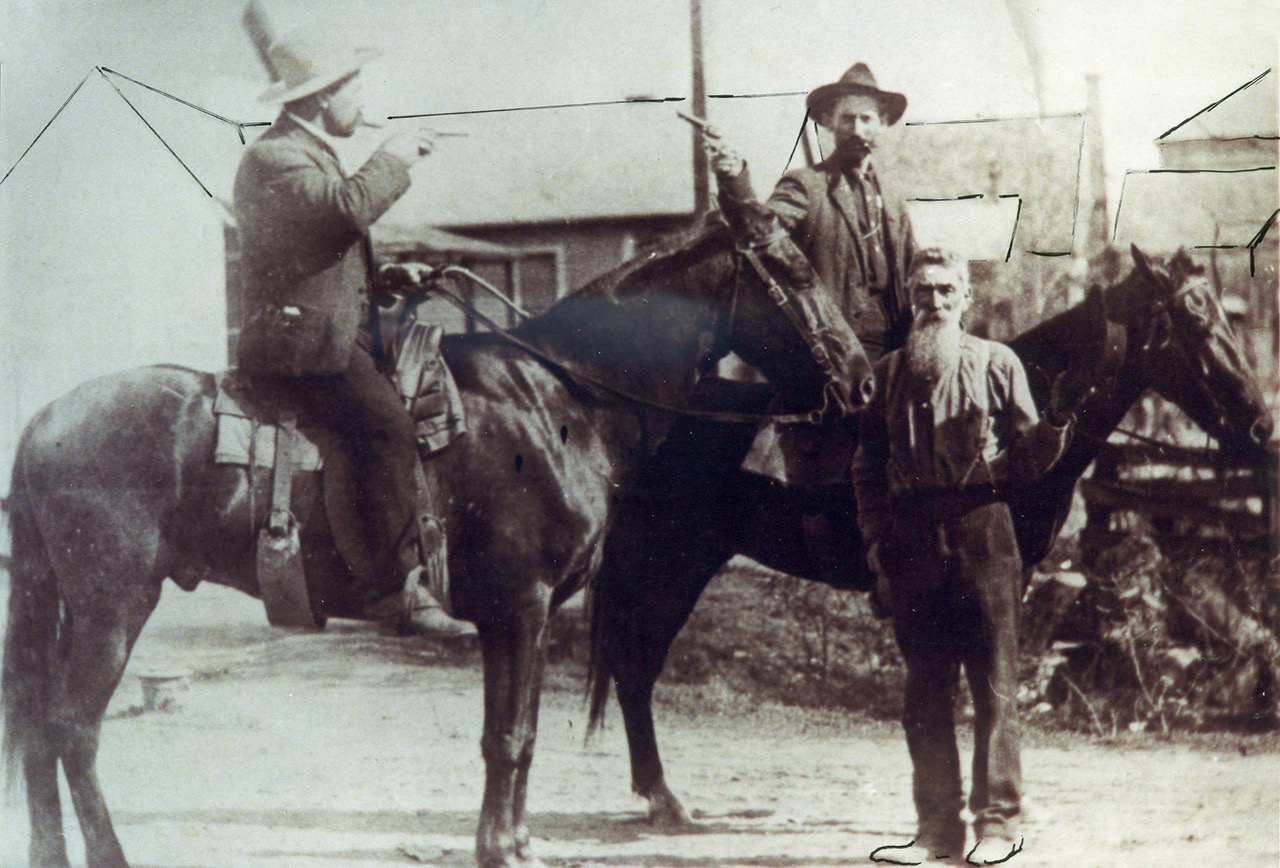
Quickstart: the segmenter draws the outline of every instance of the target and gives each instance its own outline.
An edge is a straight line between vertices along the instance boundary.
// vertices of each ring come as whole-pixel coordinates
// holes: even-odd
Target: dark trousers
[[[893,502],[893,531],[882,546],[881,561],[886,574],[882,593],[892,612],[896,638],[907,667],[903,723],[913,766],[913,794],[918,816],[918,842],[939,852],[957,853],[963,845],[966,830],[960,818],[963,798],[954,716],[960,669],[964,668],[974,703],[975,742],[969,803],[977,836],[1015,836],[1020,809],[1021,777],[1016,703],[1019,605],[1023,571],[1009,511],[1004,502],[975,503],[935,496],[908,496]]]
[[[362,530],[367,550],[362,558],[344,553],[370,599],[399,589],[410,566],[416,561],[415,536],[410,529],[417,511],[416,466],[418,459],[414,424],[395,387],[378,369],[372,356],[363,346],[354,347],[348,368],[341,374],[294,378],[278,378],[275,385],[301,404],[301,423],[314,425],[342,436],[353,460],[355,511],[363,521]]]

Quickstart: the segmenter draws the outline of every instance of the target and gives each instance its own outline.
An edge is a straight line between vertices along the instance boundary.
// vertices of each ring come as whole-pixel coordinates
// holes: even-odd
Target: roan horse
[[[487,776],[477,835],[477,861],[485,868],[531,861],[525,794],[533,752],[549,615],[596,573],[616,502],[713,360],[731,350],[755,362],[804,410],[821,404],[834,414],[848,413],[868,400],[873,387],[869,362],[807,261],[764,212],[734,229],[712,220],[595,281],[506,336],[484,334],[448,338],[442,348],[463,397],[469,432],[431,460],[444,489],[454,612],[476,624],[483,656],[485,709],[481,748]],[[265,490],[252,495],[243,469],[213,464],[213,375],[165,366],[138,369],[88,382],[37,413],[23,434],[14,464],[9,508],[12,533],[11,592],[3,671],[4,744],[10,780],[23,768],[31,823],[30,860],[37,866],[67,866],[56,766],[61,760],[92,868],[122,868],[127,865],[96,778],[95,759],[103,713],[167,576],[187,591],[206,579],[258,596],[251,545],[270,498]],[[316,484],[295,486],[293,505],[308,562],[337,559]]]
[[[755,432],[750,426],[695,422],[675,431],[651,462],[609,535],[603,568],[591,588],[591,726],[602,720],[610,681],[614,681],[629,744],[634,792],[647,799],[654,823],[680,826],[690,818],[666,783],[654,729],[651,695],[673,639],[687,620],[704,588],[731,556],[741,553],[779,571],[849,589],[869,589],[850,485],[803,489],[737,470]],[[1080,391],[1074,439],[1065,454],[1045,478],[1010,497],[1025,564],[1043,559],[1069,511],[1074,485],[1137,398],[1150,388],[1178,405],[1227,451],[1248,452],[1265,445],[1271,434],[1272,422],[1214,290],[1184,251],[1165,264],[1154,263],[1134,247],[1135,267],[1123,281],[1105,291],[1093,289],[1085,302],[1041,324],[1010,343],[1025,365],[1037,405],[1044,408],[1057,375],[1069,369],[1093,376],[1094,388]],[[838,538],[824,556],[806,542],[805,527],[815,516],[835,527]]]

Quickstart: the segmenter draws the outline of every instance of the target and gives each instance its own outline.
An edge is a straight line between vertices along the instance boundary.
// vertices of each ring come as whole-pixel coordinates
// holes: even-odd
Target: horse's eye
[[[1190,294],[1185,297],[1183,304],[1183,309],[1190,317],[1195,327],[1202,330],[1208,330],[1212,326],[1210,307],[1208,301],[1202,297],[1194,294]]]

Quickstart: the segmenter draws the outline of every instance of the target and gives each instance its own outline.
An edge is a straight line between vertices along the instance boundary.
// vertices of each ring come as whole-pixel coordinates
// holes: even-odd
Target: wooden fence
[[[1086,505],[1086,534],[1104,538],[1130,529],[1136,515],[1145,518],[1157,538],[1224,541],[1238,547],[1274,549],[1277,538],[1276,510],[1278,453],[1274,443],[1261,460],[1234,463],[1216,451],[1142,442],[1105,445],[1096,460],[1092,476],[1081,481],[1080,490]]]

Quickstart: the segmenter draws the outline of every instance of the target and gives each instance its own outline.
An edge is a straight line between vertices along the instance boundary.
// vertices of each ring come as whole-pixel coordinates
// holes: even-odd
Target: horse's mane
[[[567,301],[588,298],[616,298],[629,285],[644,285],[648,276],[654,273],[673,273],[679,271],[684,263],[701,257],[707,245],[722,240],[727,234],[727,226],[715,212],[710,212],[703,220],[693,226],[664,235],[641,249],[631,258],[614,269],[595,278],[562,299],[551,310]]]
[[[1152,288],[1141,267],[1135,264],[1125,276],[1104,291],[1108,310],[1113,311],[1120,321],[1131,322],[1150,303]],[[1205,267],[1195,262],[1185,249],[1181,248],[1164,264],[1154,258],[1150,263],[1154,268],[1162,265],[1175,286],[1181,286],[1188,277],[1203,276],[1206,272]]]

